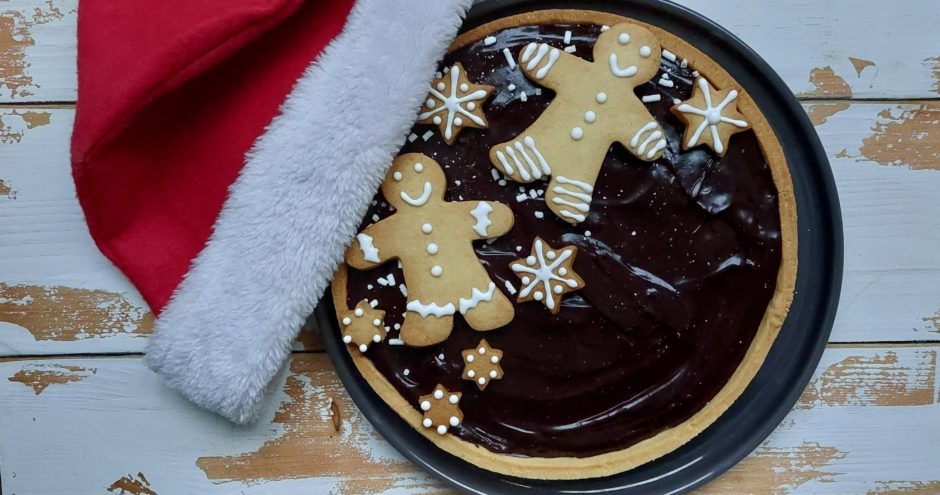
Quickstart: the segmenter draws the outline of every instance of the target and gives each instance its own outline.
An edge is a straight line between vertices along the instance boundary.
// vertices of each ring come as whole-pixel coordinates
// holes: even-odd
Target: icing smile
[[[428,201],[432,192],[432,187],[431,182],[425,181],[422,194],[417,198],[413,198],[405,192],[403,191],[400,192],[400,196],[404,201],[413,206],[418,207],[425,205]]]

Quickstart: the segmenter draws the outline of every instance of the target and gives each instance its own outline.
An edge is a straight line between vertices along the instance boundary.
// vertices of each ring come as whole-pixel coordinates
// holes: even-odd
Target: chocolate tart
[[[408,274],[393,261],[363,270],[341,266],[332,284],[333,320],[324,326],[342,336],[353,314],[382,322],[373,342],[362,343],[344,335],[353,364],[365,381],[403,420],[437,447],[488,471],[528,479],[561,480],[605,477],[633,469],[679,449],[716,421],[738,399],[760,368],[787,316],[797,276],[796,200],[786,155],[774,130],[747,90],[720,65],[689,43],[653,24],[608,13],[582,10],[544,10],[495,19],[460,35],[442,62],[440,80],[446,81],[456,67],[487,95],[479,101],[485,123],[450,134],[429,116],[419,120],[407,142],[387,182],[402,181],[399,171],[420,161],[441,165],[446,184],[443,200],[502,203],[513,217],[505,233],[471,243],[477,259],[499,292],[512,301],[511,317],[494,328],[468,321],[451,308],[452,326],[439,342],[400,342],[411,304]],[[651,32],[662,51],[654,74],[632,91],[658,125],[664,145],[652,159],[626,139],[606,147],[588,201],[591,209],[577,222],[550,208],[547,181],[514,182],[492,151],[523,136],[562,97],[520,69],[530,43],[544,43],[549,47],[594,63],[594,45],[606,30],[625,24]],[[513,265],[532,257],[539,240],[561,258],[565,249],[574,248],[570,267],[581,279],[557,298],[515,295],[526,284]],[[734,87],[734,120],[747,122],[728,136],[715,134],[692,143],[687,128],[701,124],[679,109],[692,103],[705,80],[718,99]],[[490,356],[498,349],[500,369],[484,387],[468,376],[467,354],[485,343]],[[459,393],[459,420],[443,427],[429,419],[425,403]],[[392,199],[378,193],[362,224],[363,232],[396,214]],[[360,240],[349,249],[360,259],[376,247]],[[570,132],[574,142],[594,129],[587,113],[584,133]],[[425,244],[417,230],[408,242]],[[409,189],[410,200],[421,191]]]

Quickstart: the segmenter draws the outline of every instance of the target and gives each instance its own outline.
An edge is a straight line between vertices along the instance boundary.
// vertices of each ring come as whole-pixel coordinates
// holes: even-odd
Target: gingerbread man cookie
[[[599,36],[594,46],[594,62],[590,62],[543,43],[530,43],[521,50],[519,66],[528,78],[555,91],[556,97],[535,123],[523,131],[513,140],[496,145],[489,152],[490,160],[496,168],[515,181],[525,183],[552,176],[545,195],[548,207],[563,220],[575,224],[584,221],[590,209],[594,185],[608,150],[614,142],[621,142],[630,153],[645,161],[659,159],[667,143],[661,128],[634,92],[634,88],[648,81],[658,72],[661,50],[659,43],[649,30],[630,23],[623,23],[611,27]]]
[[[443,170],[437,162],[423,154],[412,153],[396,157],[382,185],[382,192],[388,202],[396,208],[396,213],[368,227],[356,236],[356,240],[346,253],[346,262],[356,269],[370,269],[395,258],[400,260],[408,292],[405,318],[401,328],[400,338],[409,346],[428,346],[444,341],[452,331],[454,315],[459,312],[471,327],[479,331],[493,330],[509,323],[515,314],[512,303],[496,286],[476,256],[472,241],[497,237],[506,233],[513,225],[513,214],[507,205],[490,201],[444,202],[446,180]]]

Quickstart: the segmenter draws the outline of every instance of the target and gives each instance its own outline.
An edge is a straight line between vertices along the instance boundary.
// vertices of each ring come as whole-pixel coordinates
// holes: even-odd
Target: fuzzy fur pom
[[[301,325],[319,300],[392,160],[400,148],[424,98],[437,62],[455,35],[472,0],[359,0],[350,14],[343,32],[326,48],[296,84],[277,117],[256,142],[214,226],[214,232],[160,317],[148,346],[147,363],[172,387],[200,406],[216,412],[239,424],[255,420],[268,386],[287,358]]]

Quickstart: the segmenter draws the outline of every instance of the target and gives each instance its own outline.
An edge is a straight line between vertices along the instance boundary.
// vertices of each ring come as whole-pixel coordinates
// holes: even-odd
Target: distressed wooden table
[[[154,318],[132,287],[95,248],[85,228],[69,173],[68,148],[76,96],[75,58],[76,0],[0,0],[0,478],[3,494],[326,493],[349,494],[448,492],[443,486],[408,463],[374,432],[351,402],[316,342],[305,333],[259,423],[238,428],[194,407],[162,386],[140,357]],[[829,345],[816,374],[794,410],[757,450],[731,471],[698,492],[705,494],[940,494],[940,404],[937,355],[940,349],[940,34],[940,10],[935,0],[908,0],[902,3],[850,0],[684,0],[685,4],[722,23],[765,57],[802,101],[825,145],[840,192],[845,225],[845,278],[841,306]]]

